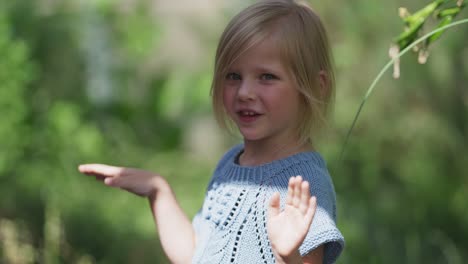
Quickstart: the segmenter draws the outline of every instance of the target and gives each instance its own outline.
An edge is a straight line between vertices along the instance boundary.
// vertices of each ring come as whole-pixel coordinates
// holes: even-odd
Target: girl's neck
[[[239,164],[243,166],[255,166],[265,164],[277,160],[282,159],[295,154],[302,152],[309,151],[313,151],[314,149],[311,143],[307,142],[305,143],[301,143],[298,141],[275,143],[271,144],[267,144],[264,142],[250,141],[244,140],[244,149],[243,153],[239,156]]]

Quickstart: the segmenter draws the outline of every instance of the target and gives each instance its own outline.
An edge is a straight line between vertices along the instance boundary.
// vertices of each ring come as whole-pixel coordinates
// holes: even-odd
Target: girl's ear
[[[319,76],[320,94],[321,99],[325,99],[329,91],[328,90],[328,84],[329,80],[328,79],[328,75],[326,71],[322,70],[320,71],[319,72]]]

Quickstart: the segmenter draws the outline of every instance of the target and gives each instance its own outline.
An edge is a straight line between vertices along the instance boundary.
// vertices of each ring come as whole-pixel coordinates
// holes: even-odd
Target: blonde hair
[[[303,115],[297,127],[300,140],[304,142],[311,142],[315,135],[327,124],[326,120],[333,103],[335,82],[331,54],[327,35],[319,16],[305,3],[292,0],[270,0],[257,2],[243,10],[232,19],[222,34],[218,46],[215,59],[214,73],[211,91],[214,114],[219,124],[225,128],[230,127],[223,103],[223,83],[232,63],[248,49],[270,36],[275,34],[282,62],[289,71],[296,85],[301,97],[301,111]]]

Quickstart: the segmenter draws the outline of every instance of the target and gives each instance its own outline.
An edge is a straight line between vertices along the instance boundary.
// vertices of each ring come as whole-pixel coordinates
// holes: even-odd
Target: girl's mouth
[[[237,113],[240,121],[245,123],[249,123],[253,122],[258,119],[258,118],[261,114],[258,113],[254,111],[246,110],[240,110],[242,111],[238,111]]]

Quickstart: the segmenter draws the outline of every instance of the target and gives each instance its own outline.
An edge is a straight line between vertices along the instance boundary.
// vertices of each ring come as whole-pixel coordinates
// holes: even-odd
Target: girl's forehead
[[[284,64],[284,51],[279,44],[277,39],[272,37],[268,37],[255,41],[251,41],[250,45],[245,45],[248,47],[241,48],[241,50],[234,59],[230,65],[245,64],[250,64],[254,63],[259,64]]]
[[[280,51],[278,47],[275,43],[275,42],[270,39],[264,39],[252,46],[247,49],[241,54],[240,58],[244,59],[245,60],[253,60],[256,58],[260,58],[264,59],[275,60],[279,59],[280,55]]]

